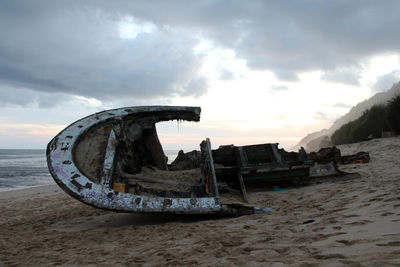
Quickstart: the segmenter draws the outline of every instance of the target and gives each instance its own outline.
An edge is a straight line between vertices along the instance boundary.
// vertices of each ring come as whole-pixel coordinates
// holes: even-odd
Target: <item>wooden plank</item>
[[[243,198],[243,200],[247,203],[249,203],[247,195],[247,193],[243,179],[242,175],[239,173],[238,172],[239,183],[240,181],[240,186]]]
[[[112,185],[114,164],[116,145],[116,138],[114,130],[111,130],[109,136],[106,149],[104,161],[102,174],[101,177],[101,183],[108,188],[111,188]]]
[[[242,175],[241,176],[241,172],[247,165],[247,158],[244,151],[243,152],[243,147],[237,147],[236,150],[237,164],[239,168],[238,169],[238,177],[240,185],[241,191],[243,198],[246,203],[249,203],[247,195],[247,193]]]
[[[201,164],[202,174],[206,183],[206,187],[207,193],[213,193],[214,197],[218,199],[219,199],[219,193],[218,189],[217,182],[214,165],[213,157],[212,155],[210,139],[206,137],[206,140],[202,141],[200,145],[201,151]]]

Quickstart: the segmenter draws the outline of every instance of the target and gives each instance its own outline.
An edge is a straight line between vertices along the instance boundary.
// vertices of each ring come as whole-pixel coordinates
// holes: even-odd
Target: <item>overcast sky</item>
[[[14,1],[0,1],[0,148],[44,148],[50,139],[69,124],[82,117],[104,109],[138,105],[193,105],[202,107],[201,123],[177,125],[169,122],[159,125],[159,134],[165,149],[196,148],[203,138],[210,137],[214,146],[229,143],[240,144],[278,142],[288,148],[309,132],[328,127],[336,119],[347,112],[352,106],[378,92],[386,90],[400,80],[400,1],[214,1],[52,1]]]

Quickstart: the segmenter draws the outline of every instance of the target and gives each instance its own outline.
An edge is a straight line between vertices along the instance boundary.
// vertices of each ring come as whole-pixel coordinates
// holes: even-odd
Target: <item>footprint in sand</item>
[[[314,241],[319,241],[324,240],[328,238],[333,236],[347,234],[347,232],[334,232],[336,233],[324,234],[319,234],[311,238]]]
[[[400,246],[400,241],[391,241],[393,242],[389,242],[384,244],[375,244],[378,246]]]
[[[322,235],[326,238],[339,235],[347,234],[347,232],[335,232],[333,233]]]
[[[251,251],[260,250],[262,249],[251,247],[245,247],[241,249],[243,253],[248,253],[246,254],[253,252]]]
[[[371,221],[367,220],[363,220],[354,222],[348,223],[345,224],[347,225],[363,225],[369,223],[371,223]]]
[[[246,230],[251,229],[258,229],[253,226],[245,225],[244,224],[243,229],[248,229]]]
[[[349,215],[343,215],[344,218],[358,217],[360,217],[360,215],[355,214],[351,214]]]
[[[285,255],[289,253],[290,249],[290,247],[282,247],[280,248],[275,248],[274,250],[278,253],[282,255]]]
[[[381,197],[389,195],[389,193],[383,193],[385,194],[381,194],[377,195],[377,197]]]
[[[347,209],[345,208],[336,208],[338,209],[334,209],[329,212],[332,213],[342,211]]]
[[[389,202],[396,201],[396,198],[387,198],[389,199],[385,199],[384,202]]]
[[[388,216],[393,215],[396,213],[388,212],[384,212],[386,213],[382,213],[381,216]]]
[[[219,249],[215,251],[215,256],[218,258],[223,258],[230,254],[230,251],[223,248]]]
[[[374,197],[376,198],[372,198],[367,201],[371,202],[382,201],[383,199],[384,198]]]
[[[344,255],[336,253],[337,254],[324,254],[326,255],[320,254],[314,255],[314,258],[319,260],[332,259],[338,258],[341,259],[345,259],[346,257]]]
[[[356,267],[363,266],[365,265],[362,265],[358,262],[357,261],[345,260],[340,260],[338,261],[342,263],[346,266],[352,266]]]
[[[318,227],[311,230],[314,232],[318,232],[325,229],[325,227]]]
[[[350,246],[354,244],[360,242],[357,240],[336,240],[336,242],[341,243],[345,245]]]
[[[229,241],[222,241],[220,242],[222,246],[227,247],[232,247],[239,246],[245,243],[240,241],[235,240],[231,240]]]

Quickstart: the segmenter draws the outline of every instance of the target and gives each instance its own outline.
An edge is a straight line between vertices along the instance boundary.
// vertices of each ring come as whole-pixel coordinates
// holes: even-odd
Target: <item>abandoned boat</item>
[[[308,177],[340,174],[334,161],[320,162],[311,159],[303,149],[296,153],[277,149],[279,144],[267,144],[244,146],[224,146],[212,151],[209,138],[200,143],[200,152],[196,152],[197,160],[189,167],[168,166],[165,155],[157,135],[155,124],[161,121],[178,120],[199,121],[201,109],[197,107],[165,106],[144,106],[109,110],[94,114],[72,123],[51,140],[47,147],[47,161],[49,170],[55,181],[66,193],[83,202],[98,208],[126,212],[160,212],[182,214],[208,214],[237,215],[269,212],[268,208],[264,209],[226,201],[221,196],[219,187],[238,188],[239,196],[248,202],[246,187],[254,183],[280,181],[305,181]]]

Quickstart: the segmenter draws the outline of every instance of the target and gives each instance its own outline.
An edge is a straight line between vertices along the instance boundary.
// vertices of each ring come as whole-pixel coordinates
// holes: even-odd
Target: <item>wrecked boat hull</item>
[[[277,143],[271,143],[241,146],[225,145],[213,150],[209,139],[202,141],[199,152],[192,151],[192,156],[187,158],[181,152],[181,165],[177,159],[169,166],[157,134],[155,123],[163,121],[178,120],[199,121],[201,109],[197,107],[165,106],[145,106],[114,109],[93,114],[71,124],[50,141],[47,147],[47,161],[49,170],[56,183],[68,194],[85,203],[98,208],[124,212],[151,213],[201,214],[239,215],[268,212],[269,210],[240,204],[249,202],[246,185],[262,186],[267,184],[284,183],[306,183],[315,178],[343,175],[336,165],[342,158],[338,149],[334,147],[315,153],[307,154],[303,148],[297,152],[287,152],[283,149],[279,149]],[[232,199],[225,190],[221,203],[218,185],[227,186],[235,192]],[[361,157],[356,155],[351,160]]]
[[[158,212],[182,214],[231,214],[259,212],[258,208],[221,205],[215,180],[206,186],[212,189],[206,197],[167,197],[149,196],[124,192],[114,185],[119,178],[114,174],[117,142],[114,128],[127,118],[133,121],[145,118],[154,124],[159,121],[180,120],[199,121],[201,109],[197,107],[147,106],[145,107],[135,107],[123,108],[105,111],[88,116],[71,124],[50,141],[47,147],[47,161],[49,170],[55,181],[64,191],[73,197],[87,204],[98,208],[116,211],[144,213],[149,212]]]

